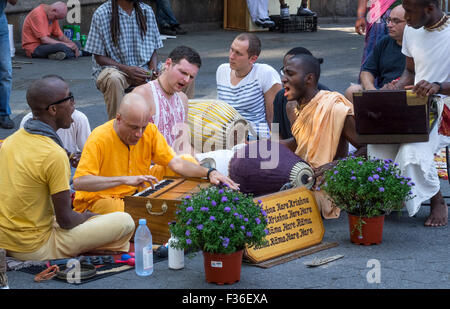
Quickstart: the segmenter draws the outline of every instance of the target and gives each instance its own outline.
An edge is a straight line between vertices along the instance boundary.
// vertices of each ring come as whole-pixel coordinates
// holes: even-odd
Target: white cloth
[[[85,114],[75,109],[72,115],[73,122],[69,129],[58,129],[56,132],[60,138],[66,150],[70,152],[70,153],[81,152],[87,139],[91,132],[89,121]],[[23,127],[24,123],[29,119],[33,117],[31,112],[25,115],[20,124],[20,127]]]
[[[248,74],[235,86],[231,84],[231,69],[228,62],[219,66],[216,73],[217,91],[218,99],[226,102],[238,111],[240,115],[250,122],[261,137],[269,137],[269,128],[266,120],[265,101],[264,94],[275,84],[281,84],[281,80],[279,74],[274,68],[269,65],[256,63]]]
[[[429,142],[385,145],[369,145],[368,152],[369,156],[385,159],[392,159],[399,164],[399,167],[403,176],[410,177],[415,184],[412,188],[413,193],[416,197],[406,203],[406,207],[410,216],[412,216],[417,213],[422,203],[431,198],[440,190],[440,183],[434,159],[434,154],[444,147],[450,144],[450,137],[448,137],[438,134],[438,125],[435,125],[429,136]],[[450,59],[449,55],[450,45],[450,26],[441,31],[427,31],[422,28],[416,29],[406,26],[403,38],[402,51],[405,55],[414,59],[415,69],[415,84],[421,80],[425,80],[429,82],[450,82]],[[439,118],[442,111],[443,100],[439,100]]]
[[[195,158],[199,161],[201,161],[207,158],[214,159],[216,164],[216,168],[222,175],[229,176],[229,163],[233,157],[234,153],[238,150],[247,144],[238,144],[231,149],[227,149],[219,150],[203,153],[199,153],[195,154]]]
[[[252,21],[254,22],[258,19],[265,19],[269,18],[268,13],[268,0],[247,0],[247,5]]]

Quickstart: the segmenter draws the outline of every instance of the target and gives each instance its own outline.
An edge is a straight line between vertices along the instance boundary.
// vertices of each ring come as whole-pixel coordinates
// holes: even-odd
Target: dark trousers
[[[32,54],[33,59],[34,58],[47,58],[49,54],[53,54],[59,52],[63,52],[66,54],[66,58],[64,59],[68,59],[75,58],[75,54],[73,50],[72,50],[64,44],[63,43],[59,43],[57,44],[44,44],[37,47]],[[81,52],[81,45],[79,42],[75,42],[78,47]]]

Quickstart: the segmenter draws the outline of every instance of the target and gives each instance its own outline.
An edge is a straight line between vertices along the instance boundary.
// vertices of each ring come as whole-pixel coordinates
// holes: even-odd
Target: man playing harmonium
[[[123,196],[131,195],[147,184],[151,185],[163,176],[168,175],[172,176],[176,173],[188,177],[207,177],[212,184],[224,183],[234,189],[238,189],[238,185],[214,169],[209,169],[185,160],[175,154],[155,125],[149,122],[153,112],[142,97],[137,94],[132,93],[126,95],[122,101],[115,119],[109,121],[93,130],[84,147],[80,161],[73,181],[76,192],[74,202],[74,209],[79,212],[89,210],[101,214],[124,210]]]
[[[450,19],[441,9],[438,0],[404,0],[402,5],[405,10],[405,18],[407,25],[405,29],[403,38],[402,51],[406,56],[406,66],[404,72],[399,80],[390,84],[390,89],[411,89],[419,96],[438,95],[433,98],[438,106],[439,114],[437,118],[439,122],[430,132],[428,142],[387,145],[370,145],[369,152],[377,152],[378,156],[389,155],[398,163],[403,175],[412,178],[416,184],[412,188],[415,198],[405,203],[410,216],[415,215],[419,210],[422,203],[429,199],[431,204],[429,217],[425,221],[425,226],[440,226],[447,225],[448,219],[448,207],[440,191],[440,183],[434,160],[434,154],[442,148],[450,144],[450,132],[444,129],[444,124],[449,125],[450,119],[450,59],[449,55],[450,45]]]
[[[283,71],[282,83],[285,89],[285,95],[288,101],[298,101],[298,115],[292,126],[293,138],[280,141],[312,166],[316,175],[320,175],[324,170],[334,165],[333,160],[346,157],[348,153],[348,146],[349,142],[357,148],[355,155],[362,154],[366,148],[357,142],[356,136],[353,106],[344,96],[336,92],[319,90],[317,86],[320,75],[320,62],[311,55],[299,54],[288,59]],[[332,206],[328,199],[320,191],[316,191],[315,195],[322,212],[323,218],[335,218],[339,216],[340,210]]]
[[[58,77],[52,76],[34,81],[27,90],[27,100],[34,117],[25,122],[24,126],[6,139],[0,150],[0,231],[0,247],[5,248],[10,256],[20,260],[45,260],[72,257],[86,252],[103,251],[116,251],[127,252],[129,248],[129,241],[133,234],[135,227],[133,220],[128,213],[113,213],[105,215],[98,215],[89,211],[78,213],[72,210],[69,181],[70,177],[69,159],[56,132],[59,128],[68,129],[73,121],[71,116],[74,110],[74,99],[67,84]]]

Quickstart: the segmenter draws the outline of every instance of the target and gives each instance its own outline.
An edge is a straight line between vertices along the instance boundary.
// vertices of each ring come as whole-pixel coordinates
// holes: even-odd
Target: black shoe
[[[173,25],[172,27],[172,31],[173,29],[177,35],[182,35],[187,34],[187,31],[184,29],[179,25]]]
[[[80,50],[80,56],[84,57],[87,56],[92,56],[92,53],[82,50]]]
[[[176,35],[176,31],[174,30],[169,26],[163,26],[162,28],[161,26],[160,32],[161,34],[166,35],[170,35],[174,36]]]
[[[307,8],[301,7],[301,5],[298,9],[297,14],[299,16],[315,16],[316,14],[316,13]]]
[[[0,127],[6,129],[13,129],[15,125],[13,121],[10,119],[9,115],[5,115],[7,116],[0,116]]]

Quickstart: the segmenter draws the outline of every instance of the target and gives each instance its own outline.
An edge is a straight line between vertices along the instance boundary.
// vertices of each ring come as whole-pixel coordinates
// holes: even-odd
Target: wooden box
[[[238,30],[250,32],[259,31],[268,31],[268,29],[257,26],[251,19],[247,5],[246,0],[224,0],[224,11],[223,28],[229,30]]]
[[[420,98],[410,91],[378,90],[371,90],[354,93],[354,106],[356,130],[358,142],[366,144],[391,144],[417,142],[424,142],[428,141],[433,122],[430,123],[430,113],[433,120],[434,111],[430,103],[429,98]]]
[[[127,196],[124,198],[125,206],[125,212],[129,213],[138,227],[138,221],[142,218],[147,220],[147,224],[152,234],[153,244],[166,244],[170,236],[168,223],[175,220],[175,214],[177,206],[186,195],[190,195],[198,191],[203,187],[210,186],[206,179],[196,178],[165,178],[171,182],[147,196]]]

